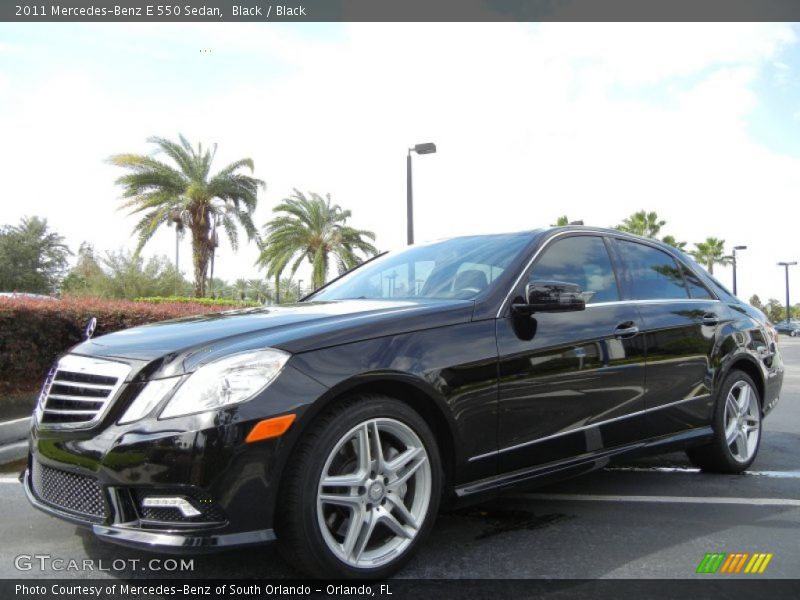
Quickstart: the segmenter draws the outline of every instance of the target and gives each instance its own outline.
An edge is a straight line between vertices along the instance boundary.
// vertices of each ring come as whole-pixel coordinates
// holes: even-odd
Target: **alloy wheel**
[[[756,393],[746,381],[739,381],[731,387],[726,399],[724,419],[725,427],[725,440],[732,457],[740,463],[745,463],[752,458],[757,448],[760,432],[760,411]]]
[[[397,558],[411,545],[426,517],[431,500],[432,473],[428,454],[419,436],[405,423],[391,418],[376,418],[362,422],[348,431],[336,444],[326,460],[319,482],[317,497],[317,517],[325,543],[337,558],[350,566],[360,568],[377,568]]]

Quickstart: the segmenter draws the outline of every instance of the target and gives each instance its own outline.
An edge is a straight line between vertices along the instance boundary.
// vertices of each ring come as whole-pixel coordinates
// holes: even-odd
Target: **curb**
[[[9,444],[0,447],[0,469],[4,468],[5,466],[19,461],[25,458],[28,452],[28,441],[25,440]]]
[[[28,449],[28,437],[31,424],[31,417],[23,417],[25,418],[15,419],[10,421],[0,422],[0,467],[6,464],[20,460],[26,456]]]
[[[8,421],[0,421],[0,446],[27,439],[31,425],[31,416],[21,418]]]

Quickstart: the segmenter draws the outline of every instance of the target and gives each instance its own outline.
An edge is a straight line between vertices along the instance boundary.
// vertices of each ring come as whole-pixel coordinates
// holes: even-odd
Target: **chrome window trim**
[[[666,250],[658,244],[646,239],[627,235],[619,232],[587,229],[583,230],[571,229],[554,234],[539,247],[523,268],[506,295],[495,317],[499,319],[506,307],[513,292],[540,254],[555,240],[563,236],[572,234],[579,236],[593,236],[602,238],[607,237],[642,244],[658,250],[667,254],[679,265],[694,273],[694,269],[672,253]],[[702,299],[698,298],[674,299],[667,298],[661,299],[644,299],[640,300],[634,299],[591,304],[586,304],[587,308],[593,306],[638,302],[651,302],[712,301],[721,302],[713,290],[708,289],[701,277],[701,282],[714,297]],[[609,257],[613,264],[613,257]]]
[[[667,408],[691,401],[707,400],[711,398],[710,394],[687,398],[650,408],[647,408],[642,410],[582,426],[524,442],[472,457],[468,459],[468,463],[474,461],[512,451],[528,446],[585,430],[625,419],[643,415],[647,413]]]
[[[505,309],[511,295],[534,262],[545,248],[554,240],[565,235],[575,233],[583,233],[572,230],[567,230],[569,231],[558,232],[545,241],[536,251],[523,268],[504,298],[497,313],[496,318],[500,318]]]
[[[601,302],[590,304],[586,304],[586,309],[604,306],[626,304],[652,304],[675,303],[686,303],[709,302],[715,302],[720,303],[721,301],[717,299],[703,299],[682,298],[678,299],[656,299],[626,300]]]

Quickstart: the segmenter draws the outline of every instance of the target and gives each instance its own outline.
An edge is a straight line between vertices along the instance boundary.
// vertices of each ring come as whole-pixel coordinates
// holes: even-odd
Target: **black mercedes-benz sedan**
[[[380,578],[397,570],[428,535],[440,506],[476,501],[518,485],[547,482],[597,469],[620,455],[685,448],[691,460],[705,470],[737,474],[752,464],[759,447],[762,419],[777,403],[784,373],[781,356],[763,314],[737,299],[682,252],[658,242],[610,230],[574,226],[508,234],[470,236],[417,245],[370,260],[294,305],[257,308],[163,322],[104,335],[75,346],[56,363],[43,388],[34,417],[25,487],[29,500],[44,512],[89,527],[102,539],[148,549],[195,552],[277,540],[293,565],[312,576]]]

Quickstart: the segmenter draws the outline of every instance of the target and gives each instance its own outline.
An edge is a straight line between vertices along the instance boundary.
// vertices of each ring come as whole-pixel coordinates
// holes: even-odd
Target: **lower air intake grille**
[[[32,470],[32,478],[33,490],[41,500],[58,508],[77,513],[94,517],[105,517],[105,505],[101,488],[94,478],[64,471],[46,466],[33,461]]]

